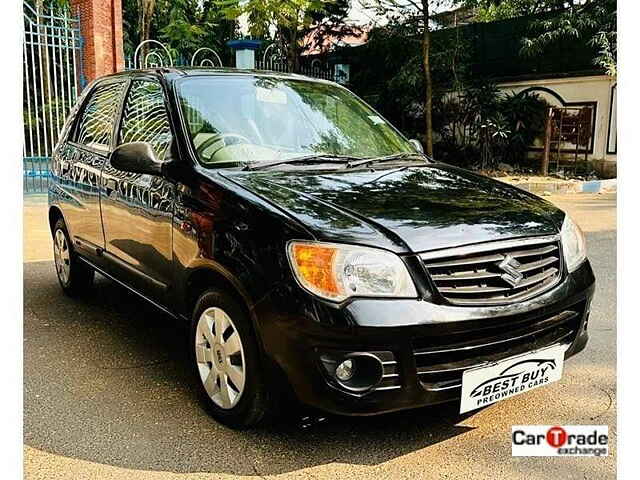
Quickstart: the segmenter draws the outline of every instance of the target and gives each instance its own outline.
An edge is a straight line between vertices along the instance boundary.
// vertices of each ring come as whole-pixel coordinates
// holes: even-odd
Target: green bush
[[[500,112],[504,117],[510,131],[506,148],[502,155],[504,162],[516,165],[520,165],[525,161],[528,148],[533,144],[536,138],[544,138],[545,121],[549,104],[538,95],[531,92],[521,94],[509,93],[505,95],[500,103]]]
[[[439,160],[463,166],[484,169],[493,169],[502,162],[517,166],[525,164],[528,149],[537,137],[543,135],[547,103],[536,94],[529,92],[517,94],[500,92],[495,85],[487,82],[478,82],[460,91],[439,97],[434,104],[434,127],[437,140],[434,146],[434,156]]]

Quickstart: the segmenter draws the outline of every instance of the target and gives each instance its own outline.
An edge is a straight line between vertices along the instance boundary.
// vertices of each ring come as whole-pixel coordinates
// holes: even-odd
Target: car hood
[[[342,170],[326,172],[311,172],[302,170],[251,172],[226,171],[221,175],[267,200],[299,221],[319,240],[355,243],[376,246],[399,252],[408,250],[416,252],[517,237],[554,234],[558,233],[564,214],[550,203],[514,187],[462,169],[442,164],[432,164],[422,167],[406,167],[381,170]]]

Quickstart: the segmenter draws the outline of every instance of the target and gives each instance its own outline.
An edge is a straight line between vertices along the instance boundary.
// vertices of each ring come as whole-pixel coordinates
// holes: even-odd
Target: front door
[[[172,219],[174,204],[175,184],[160,176],[125,172],[114,168],[107,160],[102,171],[101,207],[106,247],[105,255],[120,277],[129,285],[162,305],[167,305],[166,297],[172,276]],[[132,80],[124,102],[121,124],[117,134],[117,145],[132,142],[148,142],[152,146],[158,161],[164,161],[167,156],[172,136],[162,86],[154,79],[139,78]]]

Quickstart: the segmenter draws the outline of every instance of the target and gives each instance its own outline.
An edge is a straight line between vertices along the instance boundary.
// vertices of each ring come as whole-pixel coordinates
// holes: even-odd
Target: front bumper
[[[569,358],[585,348],[588,338],[588,319],[595,281],[590,265],[586,261],[579,269],[566,277],[562,283],[551,291],[528,302],[501,307],[453,307],[416,300],[364,299],[339,307],[293,295],[290,289],[275,292],[256,306],[255,316],[265,354],[285,377],[297,397],[302,403],[328,412],[347,415],[370,415],[452,401],[460,397],[460,381],[463,371],[479,363],[495,361],[560,342],[569,345],[564,358]],[[385,377],[371,391],[354,393],[345,390],[329,376],[320,358],[327,355],[339,358],[341,353],[371,352],[383,361]]]

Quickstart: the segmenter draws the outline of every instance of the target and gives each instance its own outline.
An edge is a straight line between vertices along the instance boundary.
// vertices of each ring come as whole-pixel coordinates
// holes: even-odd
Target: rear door
[[[114,127],[127,79],[119,78],[104,81],[92,88],[81,107],[78,118],[67,140],[57,151],[53,159],[53,168],[59,190],[57,195],[61,204],[65,221],[75,247],[84,254],[95,259],[105,246],[100,211],[100,172],[109,155],[114,133]]]
[[[175,184],[160,176],[120,171],[106,161],[102,171],[102,191],[101,195],[102,215],[106,245],[105,257],[118,272],[118,276],[135,289],[161,304],[166,306],[166,293],[172,278],[172,220],[175,191]],[[159,82],[153,77],[133,77],[123,105],[121,122],[116,138],[116,145],[132,142],[148,142],[152,147],[158,160],[163,161],[168,158],[172,136],[163,90]]]

